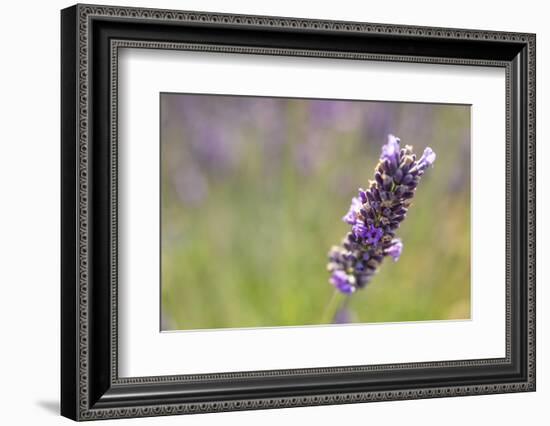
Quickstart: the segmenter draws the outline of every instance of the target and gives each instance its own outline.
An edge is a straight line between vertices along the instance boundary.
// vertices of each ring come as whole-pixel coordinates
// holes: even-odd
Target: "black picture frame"
[[[61,87],[62,112],[61,123],[62,258],[61,303],[61,414],[75,420],[83,420],[286,407],[528,391],[535,391],[535,34],[284,18],[88,5],[76,5],[61,11]],[[137,48],[214,50],[245,54],[292,55],[363,60],[481,65],[506,69],[506,176],[506,236],[506,358],[358,366],[178,376],[119,378],[117,366],[117,158],[116,131],[117,49],[124,46]]]

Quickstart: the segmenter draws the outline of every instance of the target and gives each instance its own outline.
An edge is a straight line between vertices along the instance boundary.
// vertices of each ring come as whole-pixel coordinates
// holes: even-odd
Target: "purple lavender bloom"
[[[173,183],[176,193],[183,204],[190,206],[199,206],[208,195],[209,190],[208,181],[200,171],[194,167],[187,169],[179,169],[172,175]]]
[[[385,250],[385,254],[390,256],[392,257],[394,262],[398,261],[402,251],[403,247],[403,245],[400,239],[394,239],[391,246],[390,246]]]
[[[422,156],[419,161],[419,166],[425,168],[432,165],[436,158],[436,155],[434,151],[429,147],[427,147],[424,151],[423,155]]]
[[[373,225],[369,225],[369,229],[367,233],[364,238],[367,243],[374,246],[378,245],[379,242],[383,235],[383,230]]]
[[[355,236],[357,239],[365,238],[369,232],[369,227],[362,222],[361,220],[357,220],[353,226],[352,227],[352,232]]]
[[[358,191],[359,193],[359,197],[361,205],[359,206],[360,208],[362,204],[367,202],[368,198],[367,199],[367,194],[365,190],[361,188],[360,187]]]
[[[345,294],[350,294],[355,291],[355,287],[353,284],[354,279],[352,275],[347,275],[344,271],[338,270],[333,273],[330,282],[341,292]]]
[[[383,235],[383,230],[377,227],[372,224],[367,225],[361,220],[356,220],[356,221],[352,228],[352,231],[356,238],[364,240],[366,244],[377,245]]]
[[[399,138],[389,134],[387,143],[383,145],[379,163],[375,166],[374,180],[371,181],[368,189],[359,189],[359,197],[354,197],[349,211],[342,219],[351,226],[351,230],[342,241],[341,245],[332,247],[329,253],[329,261],[327,268],[331,275],[330,282],[342,293],[349,294],[366,286],[377,272],[384,258],[388,256],[397,262],[404,248],[401,240],[395,237],[395,233],[406,216],[419,182],[426,169],[434,163],[437,155],[428,146],[418,161],[410,145],[401,147]]]
[[[388,140],[386,144],[382,147],[382,151],[381,160],[386,160],[390,162],[396,169],[398,164],[399,159],[400,149],[399,145],[400,139],[395,137],[395,135],[388,135]]]
[[[352,200],[351,205],[348,212],[346,214],[342,219],[345,222],[351,225],[355,225],[359,211],[362,206],[362,203],[360,199],[356,197],[353,197]]]
[[[348,131],[355,128],[360,119],[359,109],[355,108],[354,107],[352,102],[343,101],[321,100],[309,101],[309,122],[312,129],[316,129],[324,127],[331,127],[339,131]]]

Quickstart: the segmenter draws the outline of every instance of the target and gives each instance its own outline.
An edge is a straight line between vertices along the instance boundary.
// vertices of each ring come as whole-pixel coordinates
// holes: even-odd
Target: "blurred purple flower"
[[[436,155],[430,147],[427,147],[424,151],[423,155],[422,156],[419,161],[419,165],[420,164],[425,167],[431,166],[435,160],[436,159]]]
[[[357,239],[362,239],[368,244],[377,245],[379,241],[383,235],[383,230],[380,228],[373,225],[375,224],[366,224],[360,219],[356,219],[356,220],[352,227],[352,231]]]
[[[367,232],[363,237],[367,244],[368,244],[376,246],[382,237],[384,232],[383,232],[382,228],[377,227],[371,224]]]
[[[397,168],[400,153],[400,149],[399,144],[400,140],[394,136],[390,134],[388,137],[388,141],[382,148],[381,161],[387,160],[392,168]]]
[[[309,175],[318,165],[321,159],[321,156],[319,150],[319,144],[315,136],[310,136],[309,140],[306,141],[297,145],[294,152],[294,158],[298,171],[303,175]]]
[[[385,249],[385,254],[390,256],[393,258],[394,262],[398,261],[402,251],[403,247],[402,241],[398,239],[394,239],[393,241],[392,239],[392,245]]]
[[[191,145],[196,154],[195,156],[201,163],[201,165],[214,172],[228,169],[234,162],[235,157],[233,143],[231,139],[231,134],[225,129],[211,125],[199,125],[200,126],[195,133],[196,137],[192,140]]]
[[[353,293],[356,289],[354,285],[354,279],[353,275],[349,275],[345,273],[345,272],[341,270],[333,271],[330,281],[335,288],[336,288],[341,292],[345,294],[349,294]]]
[[[400,140],[389,134],[387,143],[383,146],[380,160],[375,169],[374,179],[367,190],[359,189],[359,196],[353,198],[350,210],[343,218],[345,222],[352,226],[341,245],[332,247],[329,253],[329,261],[327,268],[331,274],[330,282],[343,293],[348,294],[367,285],[378,270],[384,258],[389,255],[395,261],[399,260],[403,247],[402,240],[395,238],[395,232],[405,218],[418,184],[426,169],[434,163],[436,156],[431,148],[426,148],[421,158],[417,161],[411,146],[400,147]]]
[[[173,177],[173,184],[175,188],[175,191],[182,203],[191,206],[197,206],[208,196],[208,184],[206,178],[194,167],[189,167],[184,169],[180,169],[176,171]]]
[[[234,168],[239,159],[237,148],[241,141],[240,134],[240,125],[247,112],[231,106],[243,101],[239,98],[222,96],[213,97],[209,95],[179,95],[174,96],[171,119],[175,122],[181,134],[180,143],[184,145],[188,151],[188,156],[199,163],[201,167],[216,176]]]
[[[355,224],[357,220],[357,217],[361,208],[363,203],[361,202],[360,198],[356,197],[353,197],[352,200],[351,205],[348,212],[346,214],[342,219],[345,222],[351,225]]]
[[[392,131],[392,126],[396,121],[397,109],[395,105],[391,103],[378,103],[374,104],[371,104],[367,107],[363,121],[364,125],[364,130],[363,132],[366,140],[373,139],[375,140],[384,138],[388,133]]]
[[[360,121],[360,111],[354,101],[334,100],[311,100],[309,103],[310,127],[316,129],[323,127],[330,127],[339,131],[348,131],[354,129]]]

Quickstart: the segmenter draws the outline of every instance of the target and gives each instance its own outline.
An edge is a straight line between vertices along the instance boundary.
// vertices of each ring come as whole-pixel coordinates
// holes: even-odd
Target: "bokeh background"
[[[252,97],[162,93],[161,98],[161,329],[166,330],[311,325],[327,323],[327,306],[334,294],[326,268],[328,249],[342,240],[349,227],[341,220],[358,188],[367,186],[388,133],[393,133],[420,154],[427,145],[437,153],[437,161],[421,181],[408,216],[398,231],[404,245],[403,254],[397,263],[386,258],[378,274],[367,288],[352,295],[345,317],[350,322],[386,322],[464,319],[470,318],[470,106],[456,105]]]

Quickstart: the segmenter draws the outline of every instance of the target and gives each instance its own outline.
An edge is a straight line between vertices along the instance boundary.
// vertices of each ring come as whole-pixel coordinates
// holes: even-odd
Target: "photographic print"
[[[232,328],[243,328],[470,319],[470,105],[168,93],[160,93],[161,215],[161,327],[162,331]]]

